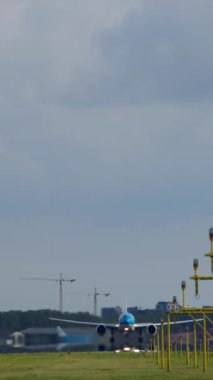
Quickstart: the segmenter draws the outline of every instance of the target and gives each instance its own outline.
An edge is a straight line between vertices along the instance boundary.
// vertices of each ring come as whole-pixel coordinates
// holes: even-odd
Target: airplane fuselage
[[[122,331],[130,331],[134,330],[135,326],[135,318],[131,313],[125,312],[126,313],[122,313],[119,317],[118,323],[119,325],[119,330]]]

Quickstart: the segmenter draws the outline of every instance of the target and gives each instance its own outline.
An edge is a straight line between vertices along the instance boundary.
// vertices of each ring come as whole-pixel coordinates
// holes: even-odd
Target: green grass
[[[193,360],[191,355],[190,360],[190,365],[186,367],[184,357],[181,361],[179,356],[175,357],[173,354],[171,372],[167,373],[165,359],[165,369],[161,369],[161,365],[157,366],[156,359],[153,354],[119,353],[59,353],[47,353],[43,354],[4,354],[0,355],[0,380],[10,379],[29,380],[29,379],[52,380],[64,380],[68,379],[79,380],[104,380],[108,379],[113,380],[136,380],[140,379],[147,380],[161,380],[168,379],[177,380],[181,379],[194,380],[213,379],[213,356],[210,357],[207,364],[207,372],[203,374],[202,361],[202,356],[198,357],[198,369],[193,369]]]

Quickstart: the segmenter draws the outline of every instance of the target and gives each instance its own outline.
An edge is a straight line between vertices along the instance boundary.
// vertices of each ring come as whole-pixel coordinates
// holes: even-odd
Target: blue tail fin
[[[60,326],[57,326],[57,335],[60,337],[65,337],[67,335]]]
[[[127,299],[127,295],[126,298],[125,310],[126,314],[128,311],[128,306]]]

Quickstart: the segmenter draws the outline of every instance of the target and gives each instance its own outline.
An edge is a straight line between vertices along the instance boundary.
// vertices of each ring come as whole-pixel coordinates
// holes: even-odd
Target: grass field
[[[167,373],[165,360],[165,370],[156,364],[156,360],[153,354],[143,353],[135,354],[137,353],[76,353],[47,353],[43,354],[4,354],[0,355],[0,380],[11,379],[21,379],[26,380],[31,379],[52,380],[63,380],[67,379],[82,380],[104,380],[108,379],[115,380],[136,380],[140,379],[147,380],[159,380],[168,379],[177,380],[181,379],[194,380],[213,379],[213,357],[208,358],[207,371],[204,375],[202,367],[202,357],[199,358],[198,365],[198,369],[193,369],[193,361],[191,356],[189,366],[185,365],[184,357],[181,362],[179,357],[173,357],[171,372]]]

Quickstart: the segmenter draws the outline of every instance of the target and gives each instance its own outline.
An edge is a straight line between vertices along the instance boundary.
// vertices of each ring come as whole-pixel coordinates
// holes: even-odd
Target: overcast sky
[[[64,283],[64,309],[70,311],[93,311],[93,297],[86,294],[93,293],[95,285],[99,292],[110,292],[111,297],[98,297],[98,307],[124,305],[126,295],[130,306],[153,308],[159,300],[170,300],[174,294],[181,303],[181,280],[187,281],[186,303],[195,306],[212,304],[212,282],[200,283],[200,301],[194,298],[194,283],[188,279],[193,273],[192,262],[195,257],[200,260],[200,274],[210,275],[210,261],[202,255],[210,249],[208,230],[213,224],[212,202],[213,192],[212,158],[213,146],[213,48],[212,44],[213,26],[213,0],[0,0],[0,231],[1,253],[0,280],[0,310],[49,308],[58,309],[58,283],[46,281],[21,281],[22,277],[58,278],[61,271],[65,278],[77,278],[74,284]]]

